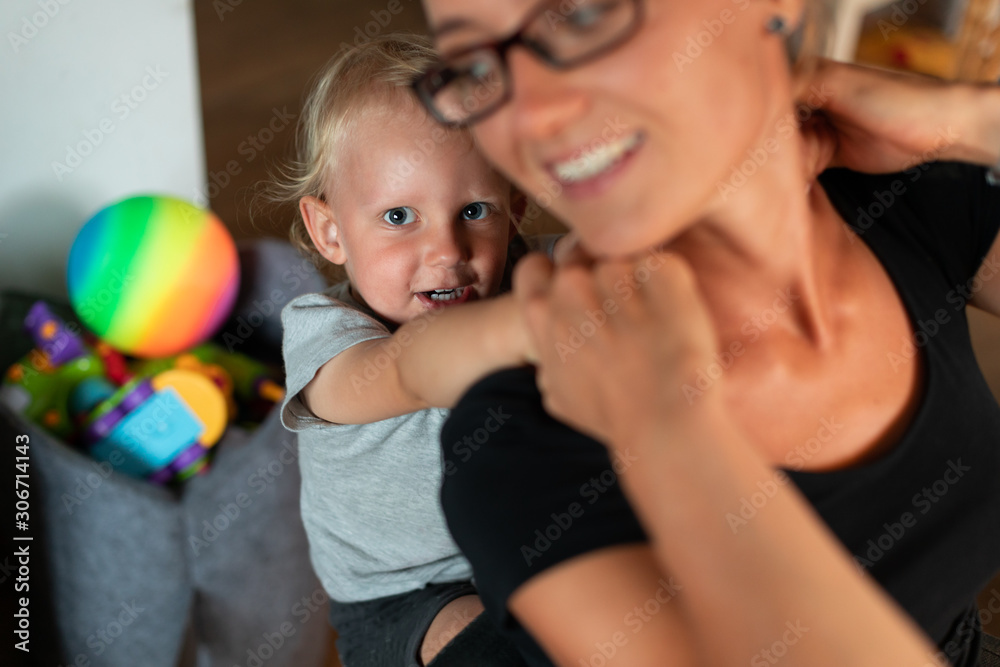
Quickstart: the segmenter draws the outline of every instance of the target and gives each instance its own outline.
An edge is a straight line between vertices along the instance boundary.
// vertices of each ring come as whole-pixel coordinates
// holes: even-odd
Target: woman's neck
[[[722,340],[739,338],[749,325],[765,335],[767,331],[753,322],[773,320],[768,328],[790,334],[819,351],[827,350],[833,345],[837,260],[850,250],[851,238],[813,176],[820,170],[814,161],[826,159],[796,131],[769,154],[766,161],[738,187],[725,188],[732,182],[720,184],[718,195],[701,219],[668,245],[692,264]]]

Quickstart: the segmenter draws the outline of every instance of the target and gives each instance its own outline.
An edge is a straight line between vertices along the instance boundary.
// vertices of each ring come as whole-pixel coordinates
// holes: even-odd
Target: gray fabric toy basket
[[[24,664],[167,667],[178,665],[266,667],[323,665],[327,640],[327,598],[312,569],[299,512],[300,481],[296,438],[281,426],[276,408],[253,432],[231,425],[219,443],[209,473],[188,481],[178,492],[112,471],[0,404],[0,434],[12,458],[16,435],[30,438],[30,542],[10,542],[31,545],[31,652]],[[4,370],[31,347],[12,333],[33,298],[9,293],[0,296],[1,362]]]

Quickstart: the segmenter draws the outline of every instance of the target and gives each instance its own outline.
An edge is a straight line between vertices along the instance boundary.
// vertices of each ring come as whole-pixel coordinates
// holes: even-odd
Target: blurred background
[[[0,82],[8,93],[0,114],[4,129],[0,143],[0,288],[21,287],[64,296],[66,251],[85,219],[107,203],[138,192],[160,192],[210,206],[237,237],[284,236],[293,211],[253,210],[254,187],[268,177],[268,169],[290,156],[300,105],[311,77],[341,47],[386,31],[424,31],[420,3],[415,0],[157,0],[134,4],[122,0],[6,0],[0,12],[7,44],[0,53]],[[836,0],[833,57],[966,80],[995,80],[1000,72],[1000,51],[996,47],[1000,0]]]
[[[0,117],[0,290],[21,290],[64,299],[67,252],[78,230],[91,215],[109,203],[136,193],[163,193],[211,207],[237,239],[271,236],[284,238],[294,210],[253,207],[254,189],[280,161],[290,158],[300,106],[311,78],[342,46],[388,31],[424,31],[425,23],[417,0],[56,0],[4,0],[0,12],[5,42],[0,48],[0,90],[5,91]],[[835,20],[834,57],[955,79],[995,82],[1000,74],[1000,0],[839,0]],[[1000,324],[974,310],[970,315],[976,349],[991,387],[1000,394]],[[984,592],[983,604],[992,596],[1000,600],[1000,579]],[[1000,621],[991,630],[1000,635]]]

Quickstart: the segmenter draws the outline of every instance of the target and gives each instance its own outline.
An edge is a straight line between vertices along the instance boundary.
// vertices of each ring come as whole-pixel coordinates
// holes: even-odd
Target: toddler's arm
[[[529,348],[527,332],[512,296],[508,294],[488,300],[434,310],[400,326],[392,336],[357,344],[334,357],[323,365],[303,391],[303,399],[313,413],[326,421],[343,424],[369,423],[431,407],[451,407],[468,387],[481,377],[496,369],[525,363]]]

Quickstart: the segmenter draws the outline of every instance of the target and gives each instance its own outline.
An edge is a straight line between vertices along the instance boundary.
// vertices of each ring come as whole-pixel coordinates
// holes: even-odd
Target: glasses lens
[[[470,52],[449,60],[447,64],[429,77],[427,87],[433,106],[440,117],[449,123],[461,124],[490,111],[502,102],[505,94],[505,84],[502,65],[494,51],[489,48]]]
[[[553,1],[549,7],[540,13],[526,32],[526,38],[545,47],[545,51],[554,62],[565,66],[594,56],[624,40],[630,33],[636,22],[638,9],[636,0],[562,0],[558,2]]]
[[[599,56],[624,42],[635,32],[640,22],[640,0],[551,0],[539,8],[522,30],[497,45],[488,45],[451,57],[441,66],[421,78],[417,85],[422,100],[438,119],[455,126],[476,122],[503,104],[510,94],[507,68],[503,59],[508,48],[518,42],[554,67],[570,67]]]

